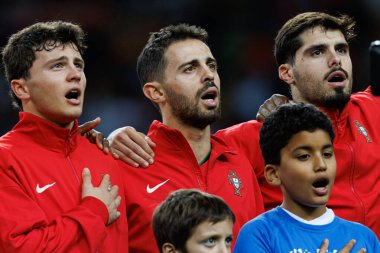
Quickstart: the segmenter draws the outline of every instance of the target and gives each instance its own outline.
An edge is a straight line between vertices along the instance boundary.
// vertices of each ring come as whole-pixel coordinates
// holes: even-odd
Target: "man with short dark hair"
[[[253,169],[262,164],[262,160],[256,158],[254,154],[261,152],[258,145],[252,146],[253,152],[248,156],[245,150],[236,142],[225,137],[231,132],[236,132],[237,137],[251,139],[250,131],[259,131],[259,124],[247,123],[238,125],[211,135],[210,124],[220,118],[220,81],[217,69],[217,63],[206,42],[207,34],[204,29],[186,24],[166,26],[157,32],[152,33],[147,43],[138,58],[137,71],[145,96],[158,107],[162,117],[162,122],[154,121],[151,125],[148,135],[157,145],[155,152],[155,162],[146,169],[136,169],[124,164],[124,171],[128,179],[128,184],[132,183],[134,187],[128,187],[126,198],[128,217],[130,250],[134,252],[158,252],[156,245],[147,242],[153,235],[151,224],[151,218],[155,207],[165,199],[171,192],[179,189],[194,188],[222,197],[235,214],[236,220],[233,231],[236,236],[241,226],[246,222],[264,211],[260,189]]]

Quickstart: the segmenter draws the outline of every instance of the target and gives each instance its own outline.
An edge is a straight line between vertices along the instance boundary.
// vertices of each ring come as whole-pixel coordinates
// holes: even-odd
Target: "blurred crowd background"
[[[92,0],[67,0],[63,1],[51,0],[1,0],[0,5],[0,46],[4,46],[8,37],[13,33],[37,21],[45,21],[59,19],[79,23],[87,33],[88,50],[84,56],[86,64],[87,89],[85,99],[84,113],[79,120],[80,124],[100,116],[103,122],[96,128],[106,135],[118,127],[129,125],[143,132],[147,131],[152,120],[161,118],[153,106],[143,95],[135,72],[136,59],[147,40],[149,32],[156,31],[166,25],[184,22],[201,26],[209,32],[209,43],[212,51],[218,62],[220,75],[222,82],[222,98],[223,104],[222,119],[213,125],[213,131],[247,120],[254,119],[259,106],[274,93],[289,95],[286,85],[279,80],[273,54],[273,40],[277,31],[287,19],[301,12],[310,11],[323,11],[332,14],[347,14],[353,16],[357,23],[356,31],[358,35],[351,45],[351,56],[353,61],[354,83],[354,91],[362,90],[370,84],[368,47],[371,42],[380,38],[380,0],[266,0],[262,1],[246,0],[208,0],[107,0],[102,1]],[[0,87],[0,136],[10,129],[18,118],[18,112],[12,108],[8,93],[8,85],[1,70]]]

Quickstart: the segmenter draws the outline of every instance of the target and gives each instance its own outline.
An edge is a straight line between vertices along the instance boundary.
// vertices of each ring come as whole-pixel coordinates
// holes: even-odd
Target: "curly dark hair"
[[[158,248],[159,248],[162,253],[162,245],[165,243],[171,243],[179,250],[186,252],[185,243],[192,235],[198,225],[206,221],[213,223],[216,223],[228,219],[235,223],[235,216],[230,208],[220,197],[203,192],[197,189],[181,189],[170,194],[155,210],[153,216],[152,225]]]
[[[335,136],[331,122],[327,115],[311,104],[297,103],[285,104],[280,106],[266,118],[260,131],[260,145],[263,157],[266,164],[272,164],[279,165],[281,161],[280,150],[288,144],[290,139],[296,134],[302,131],[307,131],[312,132],[318,129],[326,131],[329,135],[333,143],[333,141]]]
[[[355,21],[350,17],[346,15],[341,15],[337,17],[321,12],[306,12],[298,15],[287,21],[278,32],[276,38],[275,38],[274,55],[278,66],[285,63],[294,63],[295,52],[303,45],[300,35],[306,30],[321,26],[325,30],[333,29],[331,30],[340,30],[345,37],[346,41],[349,42],[356,36],[354,32]]]
[[[12,35],[11,36],[2,51],[2,60],[6,78],[9,83],[15,79],[24,78],[26,79],[30,77],[30,70],[36,58],[35,52],[44,50],[49,51],[66,44],[74,44],[81,55],[84,53],[87,47],[85,44],[85,33],[79,25],[70,22],[58,21],[50,21],[46,22],[39,22],[25,28]],[[22,110],[21,100],[16,97],[12,90],[10,92],[15,108]]]

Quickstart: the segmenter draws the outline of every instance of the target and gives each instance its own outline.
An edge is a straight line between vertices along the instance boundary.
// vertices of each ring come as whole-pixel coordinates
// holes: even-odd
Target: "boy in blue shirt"
[[[281,187],[284,199],[281,205],[255,218],[243,226],[239,233],[234,250],[235,253],[256,252],[273,252],[306,253],[322,252],[320,245],[327,238],[329,242],[329,247],[326,252],[338,252],[341,248],[347,249],[346,243],[352,239],[356,241],[351,252],[380,252],[379,242],[375,234],[368,228],[358,223],[350,222],[335,216],[333,211],[326,207],[334,181],[336,172],[336,164],[333,147],[334,133],[331,123],[327,116],[312,105],[307,105],[302,104],[289,104],[281,106],[266,119],[260,131],[260,145],[265,162],[265,176],[269,184]]]

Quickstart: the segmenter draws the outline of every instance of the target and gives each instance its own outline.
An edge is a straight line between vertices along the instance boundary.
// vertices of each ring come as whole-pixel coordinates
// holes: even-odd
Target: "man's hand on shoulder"
[[[144,134],[135,130],[132,126],[127,126],[115,130],[107,138],[113,155],[114,157],[123,161],[135,167],[146,167],[153,163],[154,159],[154,154],[153,149],[156,145],[151,139]]]
[[[265,101],[259,108],[259,110],[256,116],[256,120],[260,122],[264,122],[266,117],[274,110],[280,105],[285,104],[290,102],[290,101],[287,97],[280,94],[273,94],[270,98]]]
[[[102,133],[93,129],[100,124],[101,119],[99,117],[91,121],[85,123],[80,126],[78,133],[88,139],[92,143],[96,144],[98,148],[102,150],[105,154],[111,152],[114,158],[119,159],[134,167],[147,167],[154,162],[154,155],[153,148],[155,147],[155,143],[148,137],[144,134],[135,130],[132,126],[128,126],[117,129],[110,134],[106,139]]]
[[[101,132],[98,131],[93,128],[97,127],[100,123],[102,118],[98,117],[97,118],[91,121],[85,123],[79,126],[78,134],[82,135],[86,138],[92,143],[96,144],[98,148],[104,152],[105,154],[109,153],[109,145],[108,141]]]

